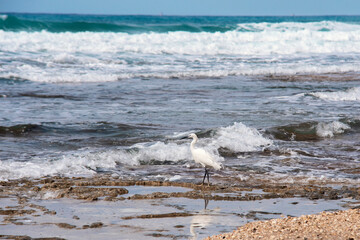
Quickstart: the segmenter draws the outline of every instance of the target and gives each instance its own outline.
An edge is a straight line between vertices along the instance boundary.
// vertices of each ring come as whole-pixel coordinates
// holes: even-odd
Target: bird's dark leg
[[[204,186],[204,183],[206,176],[208,173],[206,166],[205,168],[205,172],[202,183]]]
[[[207,174],[208,186],[210,185],[209,178],[209,171],[207,171]]]

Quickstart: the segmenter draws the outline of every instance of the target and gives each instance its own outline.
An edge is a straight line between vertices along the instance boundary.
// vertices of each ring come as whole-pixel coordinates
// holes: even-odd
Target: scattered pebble
[[[249,223],[232,232],[218,235],[206,238],[206,240],[239,239],[243,240],[262,239],[275,239],[279,240],[292,239],[322,239],[335,240],[342,239],[346,240],[355,239],[360,239],[360,209],[349,209],[351,210],[332,212],[324,212],[314,215],[305,215],[298,217],[289,217],[281,219],[275,219],[264,221],[258,221]]]

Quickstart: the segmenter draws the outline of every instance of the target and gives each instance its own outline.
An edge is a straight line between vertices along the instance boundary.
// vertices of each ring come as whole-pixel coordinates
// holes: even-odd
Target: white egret
[[[217,170],[221,169],[221,168],[220,164],[216,162],[213,156],[202,148],[195,148],[195,144],[198,140],[198,138],[196,134],[192,133],[188,137],[193,139],[190,145],[190,149],[194,160],[196,163],[200,163],[205,169],[205,173],[202,184],[204,184],[204,182],[207,175],[208,182],[208,186],[210,184],[209,181],[209,172],[208,167],[211,167]]]

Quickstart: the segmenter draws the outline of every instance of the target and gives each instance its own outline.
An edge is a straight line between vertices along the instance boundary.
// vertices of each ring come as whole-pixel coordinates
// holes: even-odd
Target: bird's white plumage
[[[191,150],[193,158],[196,163],[200,163],[203,167],[213,167],[214,169],[218,170],[221,168],[220,166],[214,159],[210,154],[203,149],[199,148],[194,148],[196,149]]]
[[[190,148],[193,158],[195,162],[200,164],[204,167],[211,167],[217,170],[221,169],[221,168],[220,164],[215,161],[213,156],[202,148],[195,148],[195,146],[194,146],[198,139],[199,138],[195,135],[197,134],[190,134],[189,137],[194,139],[193,140],[191,143]]]

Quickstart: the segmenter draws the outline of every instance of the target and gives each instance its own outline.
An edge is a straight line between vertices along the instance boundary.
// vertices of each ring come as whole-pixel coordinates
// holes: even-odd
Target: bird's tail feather
[[[221,165],[219,163],[215,162],[214,162],[212,167],[216,170],[220,170],[221,169]]]

